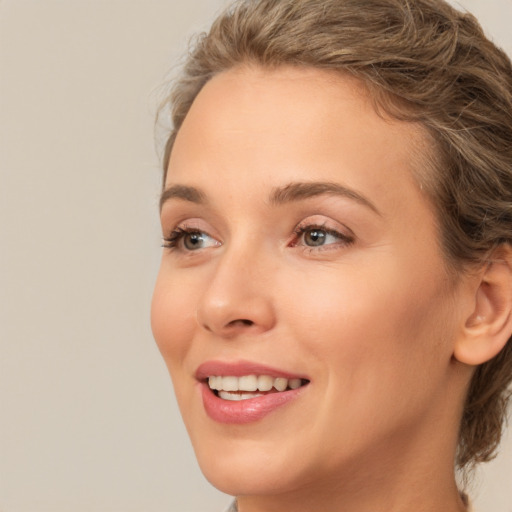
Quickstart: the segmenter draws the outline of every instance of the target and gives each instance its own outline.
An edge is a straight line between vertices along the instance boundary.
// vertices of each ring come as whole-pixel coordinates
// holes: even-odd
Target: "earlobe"
[[[480,272],[477,289],[474,297],[472,311],[466,319],[460,335],[455,341],[454,356],[458,361],[472,366],[481,364],[495,357],[506,344],[512,333],[512,248],[508,245],[502,245],[494,252],[491,259]]]

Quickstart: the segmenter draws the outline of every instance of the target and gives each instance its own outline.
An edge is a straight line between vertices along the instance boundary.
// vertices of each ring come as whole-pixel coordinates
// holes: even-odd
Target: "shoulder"
[[[226,510],[225,512],[238,512],[237,503],[236,505],[236,500],[231,503],[231,504]]]

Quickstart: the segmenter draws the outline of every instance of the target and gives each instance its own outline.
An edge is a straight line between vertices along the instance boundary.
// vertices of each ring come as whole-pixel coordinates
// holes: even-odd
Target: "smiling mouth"
[[[238,401],[252,399],[272,393],[281,393],[287,391],[294,390],[306,385],[309,381],[305,379],[297,378],[274,377],[267,375],[247,375],[239,377],[233,376],[208,376],[207,381],[208,385],[215,395],[224,400],[233,401]]]

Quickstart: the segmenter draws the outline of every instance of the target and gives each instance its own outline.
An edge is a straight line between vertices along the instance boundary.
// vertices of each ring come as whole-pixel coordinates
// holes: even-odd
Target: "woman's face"
[[[396,469],[432,450],[452,456],[458,409],[454,406],[452,348],[460,317],[457,287],[447,275],[439,246],[433,210],[412,176],[412,166],[423,134],[416,126],[379,118],[360,84],[354,80],[318,70],[283,68],[269,72],[255,67],[231,70],[213,78],[198,95],[178,135],[171,155],[161,214],[165,246],[152,304],[152,326],[156,340],[170,372],[181,411],[203,472],[214,485],[231,494],[277,493],[347,481],[359,472],[385,463]]]

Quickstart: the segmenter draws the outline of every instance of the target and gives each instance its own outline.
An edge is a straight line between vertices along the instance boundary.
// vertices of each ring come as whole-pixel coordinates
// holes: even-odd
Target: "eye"
[[[208,246],[208,242],[210,241],[210,237],[206,234],[201,232],[191,232],[183,235],[183,245],[185,249],[190,250],[197,250]]]
[[[296,240],[292,246],[304,246],[310,248],[319,248],[324,246],[339,245],[348,245],[353,243],[354,239],[352,236],[345,234],[333,229],[324,226],[311,225],[299,226],[295,229]]]
[[[308,246],[315,247],[324,245],[328,243],[333,243],[337,241],[336,237],[326,231],[327,230],[317,228],[313,228],[303,232],[302,237],[304,244]]]
[[[165,237],[163,247],[171,249],[180,249],[184,251],[195,251],[210,247],[215,247],[221,245],[220,242],[205,232],[194,229],[180,228],[176,228],[170,235],[169,237]]]

